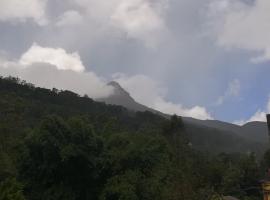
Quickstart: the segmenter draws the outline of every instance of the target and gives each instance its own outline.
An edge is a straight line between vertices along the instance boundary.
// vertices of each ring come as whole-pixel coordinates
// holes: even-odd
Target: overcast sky
[[[81,94],[87,94],[94,99],[110,95],[114,91],[105,84],[112,80],[116,80],[139,102],[166,113],[176,114],[203,119],[215,119],[242,124],[248,121],[265,121],[265,114],[270,111],[270,11],[270,0],[264,0],[87,0],[0,0],[0,74],[4,76],[11,75],[20,77],[37,85],[50,88],[55,87],[72,90]]]

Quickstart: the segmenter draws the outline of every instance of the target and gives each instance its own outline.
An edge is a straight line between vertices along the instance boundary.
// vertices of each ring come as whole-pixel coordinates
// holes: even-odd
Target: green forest
[[[187,127],[180,116],[174,116],[167,118],[148,112],[136,112],[130,111],[120,106],[107,105],[93,100],[87,96],[80,96],[70,91],[62,91],[55,88],[51,90],[37,87],[19,79],[11,77],[5,78],[1,77],[0,82],[0,200],[147,200],[221,200],[223,196],[233,196],[243,200],[261,200],[262,196],[260,181],[265,177],[265,173],[270,166],[270,151],[258,144],[233,139],[231,136],[219,136],[218,133]],[[235,144],[230,147],[232,141],[241,144],[241,148]]]

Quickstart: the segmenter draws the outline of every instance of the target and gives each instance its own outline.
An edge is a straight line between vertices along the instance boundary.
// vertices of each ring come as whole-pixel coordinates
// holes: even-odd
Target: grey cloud
[[[4,33],[5,39],[0,38],[2,49],[10,53],[11,57],[18,57],[31,47],[35,40],[41,46],[64,49],[68,52],[78,52],[82,60],[87,71],[92,71],[110,80],[112,73],[121,72],[130,76],[138,74],[143,74],[162,83],[170,90],[166,96],[168,100],[172,101],[176,104],[180,102],[186,107],[191,107],[194,105],[206,105],[218,96],[220,89],[227,82],[219,81],[225,72],[218,65],[223,55],[223,50],[215,45],[213,38],[204,36],[208,28],[203,25],[207,19],[207,4],[214,0],[170,0],[166,1],[162,0],[155,1],[149,0],[129,0],[127,4],[135,4],[135,17],[138,9],[146,5],[147,10],[152,10],[161,22],[159,28],[151,27],[144,28],[138,32],[126,26],[126,22],[122,20],[118,16],[117,20],[111,18],[115,13],[116,8],[125,0],[100,1],[92,0],[75,0],[55,1],[49,0],[47,6],[47,14],[51,23],[46,26],[40,27],[28,22],[22,26],[18,24],[15,26],[0,25],[0,33]],[[83,20],[82,24],[71,23],[69,26],[56,26],[57,21],[67,12],[72,10],[79,13]],[[147,38],[153,38],[160,40],[154,48],[145,45]],[[140,24],[148,24],[143,17],[143,23],[139,19]],[[159,4],[152,5],[156,2],[166,2]]]
[[[29,19],[31,19],[40,25],[46,25],[48,22],[46,15],[46,8],[47,0],[23,0],[25,1],[17,0],[1,0],[0,3],[0,21],[10,21],[14,23],[20,22],[24,22]]]
[[[158,82],[154,80],[147,76],[143,75],[128,76],[124,74],[119,73],[114,75],[114,79],[130,92],[131,95],[139,102],[152,108],[168,114],[176,114],[182,116],[195,118],[204,120],[209,119],[213,119],[211,115],[207,110],[207,109],[201,106],[195,106],[188,108],[179,103],[174,103],[166,100],[166,94],[168,90],[167,88],[163,86]]]
[[[1,75],[6,76],[15,76],[41,87],[50,88],[50,89],[55,87],[59,89],[65,89],[74,91],[82,95],[86,94],[93,98],[98,98],[105,97],[113,93],[113,89],[109,86],[106,85],[107,81],[101,77],[97,76],[94,72],[90,71],[84,72],[85,68],[83,64],[80,59],[80,56],[76,52],[71,53],[67,53],[64,49],[56,48],[42,47],[34,43],[31,48],[27,51],[21,55],[20,59],[9,60],[2,55],[0,58],[0,71]]]
[[[48,88],[50,89],[55,88],[65,90],[70,90],[82,95],[88,94],[87,95],[92,98],[100,98],[105,97],[109,95],[113,92],[113,88],[106,85],[106,81],[99,77],[95,74],[91,72],[80,73],[68,70],[59,70],[54,66],[49,64],[41,63],[36,63],[26,68],[22,68],[21,66],[15,65],[7,67],[0,67],[0,71],[1,75],[6,76],[14,76],[31,83],[35,84],[36,86]]]
[[[262,62],[270,60],[270,30],[269,21],[270,13],[269,15],[270,4],[270,0],[257,0],[252,2],[248,1],[244,1],[238,0],[234,1],[228,0],[224,0],[220,1],[215,1],[211,4],[210,11],[215,14],[211,18],[215,20],[213,24],[216,30],[215,32],[217,39],[217,44],[224,47],[229,49],[233,48],[246,50],[254,52],[254,57],[251,58],[251,61],[255,63]],[[259,53],[259,56],[255,55]]]

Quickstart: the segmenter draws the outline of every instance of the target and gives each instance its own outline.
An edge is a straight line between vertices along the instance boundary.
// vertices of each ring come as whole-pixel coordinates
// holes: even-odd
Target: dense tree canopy
[[[72,92],[37,88],[30,84],[15,78],[0,78],[0,200],[63,200],[86,200],[90,199],[111,200],[199,200],[218,200],[224,195],[229,195],[244,199],[261,199],[261,192],[258,181],[264,177],[264,173],[270,166],[270,152],[266,153],[262,160],[253,153],[245,151],[252,146],[238,139],[194,127],[192,130],[185,125],[181,117],[172,116],[170,120],[149,112],[133,112],[119,106],[112,106],[96,102],[86,96],[82,97]],[[240,141],[241,148],[235,146]]]

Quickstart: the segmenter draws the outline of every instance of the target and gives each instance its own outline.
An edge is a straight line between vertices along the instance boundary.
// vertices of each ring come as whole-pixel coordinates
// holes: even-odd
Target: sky
[[[82,95],[86,94],[92,98],[106,97],[113,93],[113,88],[105,84],[111,80],[117,81],[139,102],[162,112],[201,119],[212,119],[241,124],[251,121],[265,121],[265,114],[270,112],[270,44],[270,0],[109,0],[0,0],[0,75],[5,76],[16,76],[38,86],[72,90]]]

